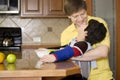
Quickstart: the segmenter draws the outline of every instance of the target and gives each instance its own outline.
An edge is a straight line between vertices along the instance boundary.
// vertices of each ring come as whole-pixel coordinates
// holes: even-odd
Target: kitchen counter
[[[5,60],[3,64],[0,64],[4,66],[5,67],[1,70],[0,71],[0,79],[3,80],[16,80],[17,77],[17,80],[58,80],[63,77],[74,74],[79,73],[80,73],[80,69],[78,65],[74,64],[71,60],[61,62],[53,63],[45,63],[41,65],[40,61],[35,52],[33,51],[36,49],[22,49],[21,54],[22,54],[20,59],[17,59],[15,63],[13,64],[8,64]]]
[[[26,49],[24,48],[28,49],[29,48],[33,49],[42,48],[40,47],[45,48],[51,48],[60,46],[60,44],[52,44],[43,43],[39,44],[22,44],[22,48]]]

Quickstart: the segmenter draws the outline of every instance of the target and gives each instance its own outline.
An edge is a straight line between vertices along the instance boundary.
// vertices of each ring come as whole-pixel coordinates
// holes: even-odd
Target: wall
[[[18,16],[14,15],[15,16],[9,15],[0,15],[0,27],[21,27],[22,30],[23,44],[33,44],[48,43],[52,43],[59,44],[60,42],[60,35],[63,30],[69,25],[69,21],[66,17],[66,19],[54,19],[56,18],[52,19],[22,19]],[[40,37],[41,42],[37,42],[32,39],[34,39],[37,38],[39,39]]]

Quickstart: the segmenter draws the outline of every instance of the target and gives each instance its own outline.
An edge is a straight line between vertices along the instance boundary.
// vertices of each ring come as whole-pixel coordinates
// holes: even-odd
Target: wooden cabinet
[[[66,17],[64,11],[64,0],[45,0],[46,2],[45,1],[46,5],[45,3],[46,10],[46,13],[47,17]]]
[[[65,6],[63,6],[64,2],[63,0],[21,0],[21,17],[66,17],[64,11],[63,7]]]
[[[43,3],[44,0],[21,0],[21,17],[39,17],[43,15],[44,6],[43,5],[44,1]]]
[[[64,12],[64,0],[21,0],[21,17],[67,17]],[[88,8],[89,13],[88,11],[89,15],[91,12],[91,8],[92,10],[91,5],[91,0],[87,0],[88,7],[89,5],[90,7],[89,6]]]

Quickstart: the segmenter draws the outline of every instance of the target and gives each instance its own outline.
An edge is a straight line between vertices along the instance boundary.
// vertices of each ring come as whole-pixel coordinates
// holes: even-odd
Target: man
[[[83,30],[87,27],[88,23],[88,21],[92,19],[96,20],[101,23],[103,23],[105,27],[107,30],[106,37],[99,43],[95,44],[91,47],[93,47],[93,49],[84,53],[82,57],[76,57],[72,58],[73,60],[84,61],[89,61],[96,60],[97,64],[97,68],[91,68],[90,74],[89,75],[88,80],[111,80],[113,79],[112,75],[112,71],[110,70],[108,56],[109,51],[110,47],[110,38],[107,24],[106,23],[103,19],[97,17],[89,16],[87,14],[87,6],[85,1],[83,0],[65,0],[65,7],[64,5],[65,12],[68,16],[69,20],[70,18],[72,22],[72,24],[65,29],[61,35],[61,45],[65,45],[69,43],[73,38],[76,38],[76,41],[83,41],[85,40],[85,36],[87,36],[87,32]],[[69,37],[68,35],[69,33]]]

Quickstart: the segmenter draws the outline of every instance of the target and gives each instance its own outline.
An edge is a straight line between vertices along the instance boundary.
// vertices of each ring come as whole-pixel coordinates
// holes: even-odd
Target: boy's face
[[[87,11],[84,9],[79,10],[78,12],[71,14],[73,15],[68,16],[68,18],[70,18],[72,22],[76,25],[80,26],[81,25],[87,24]]]

